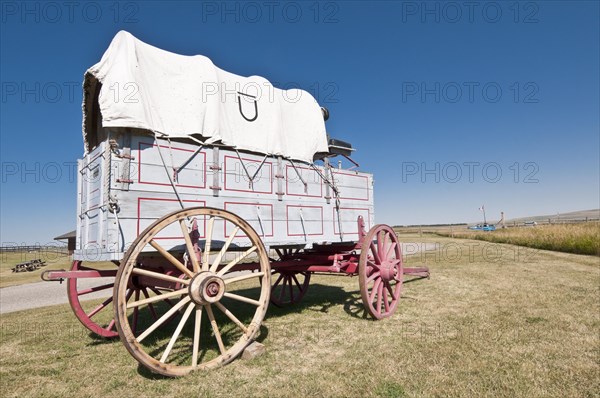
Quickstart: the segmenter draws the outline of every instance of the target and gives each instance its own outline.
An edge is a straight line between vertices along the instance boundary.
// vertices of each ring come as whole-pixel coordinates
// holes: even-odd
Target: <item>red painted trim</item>
[[[366,219],[367,225],[367,231],[371,228],[370,215],[370,209],[368,208],[362,208],[344,207],[340,207],[340,210],[366,210],[367,212],[367,221]],[[335,207],[333,208],[332,209],[333,216],[334,230],[334,235],[341,235],[340,231],[336,232],[336,231],[338,224],[336,215],[336,211]],[[359,235],[359,233],[357,229],[356,232],[344,232],[344,235]],[[357,225],[359,224],[354,223]],[[346,221],[349,222],[351,221]]]
[[[296,205],[286,205],[286,222],[287,236],[320,236],[324,235],[324,223],[323,206]],[[288,211],[290,207],[307,208],[317,208],[321,210],[321,233],[319,234],[314,233],[310,234],[290,234],[289,227],[289,213]]]
[[[223,163],[224,163],[224,190],[241,192],[254,193],[264,193],[273,194],[273,176],[272,170],[273,162],[265,161],[263,166],[269,164],[269,181],[270,191],[247,190],[241,189],[231,188],[227,188],[227,175],[228,177],[227,168],[227,158],[240,160],[236,157],[225,155]],[[259,164],[262,162],[257,160],[245,158],[240,158],[245,161],[254,162]]]
[[[319,183],[320,193],[319,195],[299,194],[295,194],[289,193],[288,180],[289,180],[288,169],[291,168],[293,169],[293,166],[287,165],[286,166],[286,195],[291,196],[312,197],[322,197],[323,195],[323,184],[320,177],[319,178]],[[313,170],[309,168],[303,167],[295,167],[298,169],[303,169],[311,171],[316,174],[317,173]],[[295,170],[294,173],[295,175]]]
[[[271,234],[262,236],[263,237],[274,237],[274,220],[273,205],[271,204],[251,202],[224,202],[223,206],[224,210],[228,210],[227,207],[228,204],[233,205],[244,205],[256,207],[257,206],[266,206],[270,207],[271,213]],[[223,219],[224,223],[224,237],[228,239],[229,235],[227,232],[227,221]],[[260,236],[259,230],[257,233]],[[234,214],[236,213],[232,211]]]
[[[158,145],[154,144],[139,142],[138,145],[138,183],[141,184],[153,185],[166,186],[171,186],[171,183],[161,183],[149,181],[142,181],[142,146],[151,147],[158,147]],[[198,154],[203,156],[203,162],[202,160],[203,168],[203,185],[194,185],[174,184],[178,187],[187,188],[197,188],[201,189],[206,188],[206,153],[201,150]],[[193,150],[171,146],[171,149],[193,153],[195,151]],[[161,145],[160,144],[160,148],[164,148],[169,149],[169,146]]]
[[[178,202],[178,199],[156,198],[149,198],[139,197],[137,207],[137,236],[141,235],[140,234],[141,210],[141,203],[143,200],[148,201],[163,201]],[[201,206],[206,206],[206,202],[198,200],[183,200],[183,202],[193,203],[197,203],[203,205]],[[179,237],[155,237],[154,239],[158,240],[163,239],[163,240],[168,239],[185,239],[181,236]],[[204,222],[203,232],[200,237],[203,238],[206,234],[206,222]]]
[[[366,187],[367,197],[366,199],[362,198],[356,198],[350,197],[340,196],[340,199],[358,200],[363,201],[368,201],[369,199],[369,180],[368,176],[357,174],[351,173],[347,173],[336,171],[334,169],[333,173],[334,175],[336,174],[345,175],[358,178],[364,178],[366,181]],[[343,191],[343,187],[338,187],[342,193]]]

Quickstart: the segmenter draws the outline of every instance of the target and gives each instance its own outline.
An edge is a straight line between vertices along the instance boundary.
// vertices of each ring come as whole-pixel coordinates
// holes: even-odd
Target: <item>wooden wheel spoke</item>
[[[393,253],[393,251],[397,245],[397,242],[393,242],[388,248],[385,255],[386,259],[389,259]]]
[[[376,248],[377,246],[377,252],[380,256],[385,253],[384,248],[384,239],[385,234],[384,231],[380,231],[377,235]]]
[[[278,278],[277,279],[274,283],[273,285],[273,289],[275,289],[279,284],[283,278],[285,276],[281,273],[280,273]]]
[[[227,251],[229,247],[236,235],[239,230],[239,226],[236,226],[231,234],[228,238],[213,262],[213,263],[210,268],[210,271],[214,272],[217,270],[220,263],[221,262],[224,255]]]
[[[382,299],[383,293],[383,285],[381,282],[378,286],[377,293],[377,312],[381,314]]]
[[[113,318],[108,325],[106,329],[107,330],[112,331],[116,323],[115,319]]]
[[[242,322],[225,307],[219,302],[215,302],[214,304],[231,320],[246,334],[248,330]]]
[[[148,297],[145,292],[146,298],[141,300],[137,299],[131,303],[127,303],[127,309],[138,307],[142,305],[151,303],[163,300],[181,295],[188,293],[188,288],[184,288],[170,292],[164,293],[149,297]]]
[[[80,296],[99,291],[105,290],[114,287],[114,283],[109,283],[103,285],[97,286],[90,288],[78,291],[77,290],[77,295]]]
[[[223,280],[225,284],[226,285],[246,280],[257,277],[260,277],[266,274],[263,272],[254,272],[247,274],[232,278],[224,279]]]
[[[387,232],[384,233],[383,249],[383,253],[385,253],[387,259],[387,254],[389,251],[389,247],[391,246],[392,242],[390,234]]]
[[[222,356],[225,352],[225,348],[223,343],[222,338],[220,333],[210,304],[206,304],[205,306],[215,337],[221,354]]]
[[[293,290],[292,277],[290,276],[288,276],[289,292],[290,296],[290,300],[293,304],[294,302],[294,297]]]
[[[87,314],[87,318],[91,318],[112,302],[113,298],[112,296],[111,296],[104,301]]]
[[[194,274],[184,265],[176,258],[154,240],[152,240],[148,243],[156,250],[165,258],[181,272],[187,275],[191,278]]]
[[[134,274],[146,276],[165,281],[177,283],[182,283],[189,286],[190,281],[188,280],[178,278],[160,273],[139,268],[134,268],[132,271]]]
[[[367,260],[367,265],[372,268],[371,269],[379,271],[380,268],[379,265],[378,265],[371,261]]]
[[[283,284],[282,284],[278,299],[281,301],[283,299],[286,289],[285,290],[288,279],[287,276],[284,276],[283,280]]]
[[[158,319],[158,317],[153,305],[150,303],[148,303],[148,307],[151,313],[154,320]],[[146,288],[143,288],[142,291],[143,294],[146,299],[148,299],[150,298],[149,293],[148,293]]]
[[[188,295],[182,299],[170,309],[139,336],[137,337],[137,341],[140,342],[144,339],[150,334],[157,328],[165,322],[177,311],[191,300]]]
[[[281,259],[282,261],[283,253],[279,248],[278,248],[276,248],[274,249],[280,261]]]
[[[387,289],[383,289],[383,296],[384,308],[386,313],[389,312],[389,304],[387,294]]]
[[[179,219],[180,226],[185,242],[189,258],[192,262],[193,272],[196,273],[200,271],[200,267],[197,256],[192,243],[189,232],[186,222],[185,218]]]
[[[134,291],[132,289],[128,289],[126,293],[125,303],[126,302],[128,302],[133,294]]]
[[[232,267],[236,265],[242,260],[259,248],[256,246],[252,246],[252,247],[246,251],[238,258],[237,258],[229,263],[223,268],[217,272],[217,275],[221,276],[228,272]]]
[[[173,347],[180,334],[192,311],[195,307],[195,303],[190,303],[186,309],[171,338],[164,352],[160,359],[160,363],[165,363],[167,358]]]
[[[292,275],[292,277],[296,285],[300,291],[303,291],[304,290],[302,286],[300,284],[298,280],[295,275]]]
[[[370,246],[372,257],[373,255],[374,263],[377,265],[381,264],[381,260],[380,259],[378,251],[377,253],[376,245],[372,242],[371,242]]]
[[[392,287],[389,282],[386,282],[385,286],[386,288],[389,292],[393,301],[394,300],[397,298],[395,293],[392,288]]]
[[[209,259],[211,247],[213,230],[214,226],[215,216],[209,218],[206,238],[205,241],[204,253],[204,257],[202,267],[202,271],[209,271]]]
[[[366,283],[368,284],[375,279],[380,277],[380,273],[381,272],[377,271],[373,273],[366,279]]]
[[[199,350],[200,344],[201,320],[202,316],[202,306],[197,305],[195,313],[195,323],[194,330],[193,347],[192,362],[192,366],[195,367],[198,365]]]
[[[238,301],[250,304],[257,306],[260,306],[261,304],[259,301],[242,296],[235,294],[227,292],[226,293],[225,291],[224,296]]]
[[[369,298],[369,302],[371,302],[372,303],[378,291],[379,286],[381,283],[381,279],[377,279],[374,284],[370,293]]]
[[[157,295],[162,295],[163,293],[159,290],[154,287],[148,287],[149,289]],[[169,298],[165,298],[164,300],[169,306],[173,307],[175,304]]]

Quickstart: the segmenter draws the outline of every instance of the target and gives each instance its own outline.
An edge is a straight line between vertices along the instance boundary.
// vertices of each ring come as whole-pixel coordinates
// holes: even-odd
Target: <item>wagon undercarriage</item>
[[[301,301],[308,290],[311,274],[320,273],[359,276],[359,287],[365,311],[377,320],[393,315],[400,298],[405,274],[428,278],[429,270],[423,267],[404,268],[400,245],[392,228],[378,224],[368,232],[364,230],[364,221],[358,217],[359,241],[315,246],[308,250],[293,246],[276,247],[267,252],[258,236],[246,222],[233,214],[218,209],[192,208],[173,213],[156,222],[139,236],[117,270],[101,270],[84,266],[81,261],[74,261],[71,271],[48,271],[44,273],[44,280],[67,280],[69,299],[76,316],[89,330],[104,337],[120,336],[129,352],[142,364],[156,372],[171,376],[181,376],[192,370],[220,366],[234,359],[256,337],[269,302],[281,308]],[[235,225],[235,236],[242,232],[253,244],[248,249],[232,246],[233,237],[224,242],[213,242],[210,237],[213,224],[223,220]],[[185,235],[185,250],[166,250],[154,239],[159,232],[171,224],[178,224]],[[86,294],[114,288],[114,295],[93,308],[84,309],[81,300]],[[206,240],[200,242],[196,219],[208,216],[209,231]],[[93,288],[77,289],[78,281],[94,278],[99,281]],[[143,252],[150,245],[155,252]],[[203,318],[211,327],[202,326]],[[114,318],[107,315],[112,312],[114,304]],[[101,322],[99,313],[105,313]],[[165,337],[165,324],[169,331]],[[151,339],[154,334],[161,337]],[[188,339],[187,343],[177,342]],[[224,330],[228,338],[223,337]]]

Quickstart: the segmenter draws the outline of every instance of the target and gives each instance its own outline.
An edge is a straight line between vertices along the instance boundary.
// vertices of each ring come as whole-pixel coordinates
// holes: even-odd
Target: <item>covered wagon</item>
[[[241,77],[217,68],[207,57],[178,55],[147,45],[126,32],[118,32],[99,63],[85,73],[83,112],[84,156],[78,163],[76,250],[71,271],[46,271],[45,280],[67,279],[69,300],[78,319],[89,329],[106,338],[119,336],[132,356],[154,372],[172,376],[223,365],[236,358],[257,335],[269,303],[279,306],[292,305],[302,300],[314,272],[357,275],[365,311],[378,320],[393,315],[400,298],[404,273],[427,277],[428,269],[403,267],[401,247],[391,226],[374,224],[373,175],[359,171],[351,158],[352,145],[328,137],[324,123],[329,114],[304,90],[280,90],[259,76]],[[84,300],[89,294],[113,289],[113,296],[90,308]],[[349,169],[333,165],[332,157],[348,158]],[[99,265],[113,262],[114,268]]]

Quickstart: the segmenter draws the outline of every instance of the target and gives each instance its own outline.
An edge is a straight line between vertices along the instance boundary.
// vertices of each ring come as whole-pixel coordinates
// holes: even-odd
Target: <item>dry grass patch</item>
[[[40,250],[28,251],[4,252],[0,253],[0,288],[25,284],[28,283],[41,282],[41,275],[43,271],[49,270],[70,269],[72,264],[71,258],[66,251],[50,248]],[[30,272],[28,271],[16,273],[12,271],[16,264],[25,262],[35,259],[41,259],[46,262],[46,266]],[[115,265],[110,262],[94,262],[94,267],[101,269],[115,269]]]
[[[506,243],[546,250],[560,251],[570,253],[582,254],[600,256],[600,223],[596,222],[587,222],[589,223],[543,225],[532,227],[509,228],[497,230],[492,232],[477,231],[441,232],[436,232],[443,236],[451,236],[457,238],[475,239],[480,240],[499,243]]]
[[[65,251],[43,250],[28,251],[4,252],[0,252],[0,288],[10,286],[41,281],[40,276],[43,271],[51,269],[70,269],[70,258]],[[12,271],[16,264],[23,263],[35,259],[40,259],[46,262],[47,265],[31,272],[26,271],[16,273]]]
[[[66,395],[89,396],[143,396],[262,397],[378,397],[521,397],[540,396],[569,397],[597,397],[600,390],[600,302],[600,267],[596,257],[540,251],[506,245],[440,238],[438,250],[406,259],[409,266],[426,262],[432,269],[432,279],[406,283],[397,313],[390,319],[378,322],[367,319],[362,309],[357,278],[316,276],[303,302],[294,308],[280,309],[271,306],[261,330],[260,341],[267,346],[267,354],[250,361],[238,360],[219,370],[194,374],[181,379],[168,379],[153,375],[136,364],[119,341],[105,341],[89,335],[72,315],[67,305],[9,314],[1,316],[0,387],[4,396],[53,396]]]

